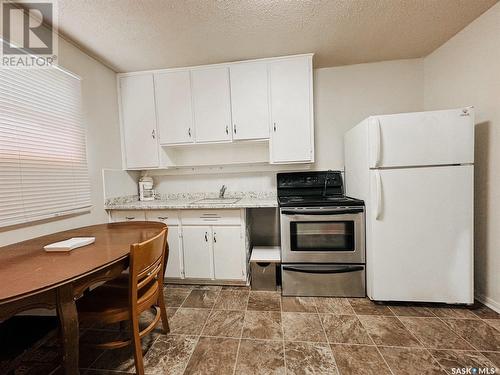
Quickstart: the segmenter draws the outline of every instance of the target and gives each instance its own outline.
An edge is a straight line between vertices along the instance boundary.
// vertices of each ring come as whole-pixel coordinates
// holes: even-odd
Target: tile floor
[[[147,374],[364,374],[452,374],[454,368],[490,368],[500,375],[500,315],[479,303],[472,308],[448,307],[429,305],[377,305],[367,299],[282,297],[277,292],[252,292],[247,288],[211,286],[165,286],[171,334],[163,335],[160,328],[143,340],[144,359]],[[133,357],[129,348],[111,351],[93,350],[88,344],[122,335],[115,327],[82,327],[80,355],[81,374],[106,375],[134,372]],[[47,361],[57,358],[56,340],[52,338],[33,350],[19,363],[20,373],[49,374]]]

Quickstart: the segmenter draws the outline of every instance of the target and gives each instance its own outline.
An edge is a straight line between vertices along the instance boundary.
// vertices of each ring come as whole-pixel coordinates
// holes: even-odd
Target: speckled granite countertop
[[[213,193],[203,193],[187,194],[183,193],[175,194],[161,194],[153,201],[139,201],[137,196],[129,196],[107,199],[105,205],[105,210],[142,210],[165,209],[219,209],[242,208],[278,207],[276,192],[233,192],[226,194],[225,198],[240,199],[234,203],[215,203],[199,202],[199,200],[207,198],[217,198],[217,195]]]

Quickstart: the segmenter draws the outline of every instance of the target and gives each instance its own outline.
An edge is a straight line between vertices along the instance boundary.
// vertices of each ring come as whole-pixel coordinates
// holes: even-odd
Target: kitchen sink
[[[233,204],[237,202],[243,198],[204,198],[191,202],[191,204],[201,203],[208,204]]]

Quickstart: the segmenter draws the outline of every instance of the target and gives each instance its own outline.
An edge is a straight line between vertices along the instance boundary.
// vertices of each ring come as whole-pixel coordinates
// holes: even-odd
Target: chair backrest
[[[169,256],[166,254],[168,251],[167,238],[168,228],[166,227],[156,236],[144,242],[131,245],[130,253],[129,282],[129,288],[131,295],[131,302],[137,301],[137,291],[146,285],[151,286],[153,280],[157,280],[158,284],[163,282],[164,267],[167,265],[165,259]]]

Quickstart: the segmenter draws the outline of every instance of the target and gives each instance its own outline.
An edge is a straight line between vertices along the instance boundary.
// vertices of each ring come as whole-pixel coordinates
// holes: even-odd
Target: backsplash
[[[226,196],[232,196],[237,192],[272,192],[276,190],[276,172],[260,172],[258,173],[239,173],[217,174],[184,175],[166,176],[153,176],[156,191],[160,194],[180,193],[185,194],[208,193],[213,193],[217,196],[222,185],[227,186]]]
[[[192,201],[197,199],[218,197],[220,189],[224,184],[227,188],[224,197],[251,198],[263,199],[276,197],[276,172],[254,172],[248,173],[203,174],[191,175],[152,175],[156,192],[156,200],[181,200]],[[103,173],[105,192],[111,192],[104,197],[105,204],[122,204],[138,201],[137,189],[138,173],[132,173],[125,171],[114,170]]]

